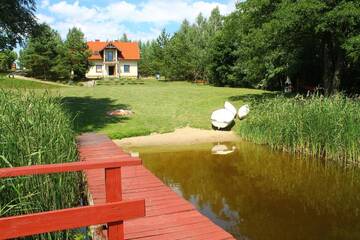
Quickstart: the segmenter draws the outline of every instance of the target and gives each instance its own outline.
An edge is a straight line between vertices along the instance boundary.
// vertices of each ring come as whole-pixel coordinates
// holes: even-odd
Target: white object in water
[[[139,157],[139,152],[130,152],[130,156],[133,157]]]
[[[213,112],[211,116],[212,125],[217,128],[220,129],[222,129],[228,127],[233,121],[236,115],[236,109],[231,103],[227,102],[225,102],[224,107],[223,109],[219,109]]]
[[[250,110],[249,105],[246,104],[239,108],[238,115],[239,119],[243,119],[249,114]]]
[[[211,150],[212,154],[219,155],[224,155],[229,154],[234,152],[236,148],[235,146],[231,146],[233,147],[230,149],[225,145],[218,144],[214,146]]]

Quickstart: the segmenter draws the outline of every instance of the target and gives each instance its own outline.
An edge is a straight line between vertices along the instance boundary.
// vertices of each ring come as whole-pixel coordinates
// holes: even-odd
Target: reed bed
[[[298,96],[294,98],[287,98],[283,96],[251,103],[252,111],[248,118],[240,124],[238,131],[243,138],[260,144],[268,144],[273,148],[287,151],[295,153],[304,153],[319,158],[336,160],[345,163],[360,164],[360,103],[359,99],[348,98],[340,94],[330,97],[325,97],[316,95],[308,97]]]
[[[72,124],[69,116],[62,108],[59,98],[53,97],[48,93],[39,93],[19,91],[8,91],[0,90],[0,168],[32,165],[39,164],[49,164],[76,161],[77,157],[77,153],[74,133],[72,129]],[[79,189],[81,178],[79,173],[66,173],[46,175],[21,177],[9,179],[0,179],[0,216],[7,216],[32,213],[43,211],[67,208],[79,205],[80,195]],[[65,231],[56,233],[39,235],[31,237],[31,239],[70,239],[73,232]]]

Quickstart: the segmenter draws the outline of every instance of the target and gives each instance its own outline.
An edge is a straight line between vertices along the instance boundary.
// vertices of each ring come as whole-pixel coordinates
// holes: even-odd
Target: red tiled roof
[[[92,52],[92,54],[89,58],[89,60],[102,60],[101,55],[97,52],[99,52],[108,46],[108,44],[112,44],[113,45],[120,51],[123,58],[123,59],[128,60],[139,60],[140,58],[140,50],[137,42],[127,42],[113,41],[109,42],[93,41],[89,41],[91,42],[87,42],[87,44],[89,48]]]

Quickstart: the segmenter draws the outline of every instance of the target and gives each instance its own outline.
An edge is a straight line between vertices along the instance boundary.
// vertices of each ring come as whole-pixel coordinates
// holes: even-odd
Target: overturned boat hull
[[[214,111],[211,116],[211,120],[212,124],[215,128],[222,129],[227,127],[233,122],[234,118],[234,114],[226,109],[220,109],[215,111]]]

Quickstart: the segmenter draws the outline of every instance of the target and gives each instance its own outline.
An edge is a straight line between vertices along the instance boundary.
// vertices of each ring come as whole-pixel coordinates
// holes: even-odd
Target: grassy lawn
[[[265,93],[264,91],[250,89],[230,88],[218,88],[210,86],[197,85],[185,82],[161,82],[154,80],[144,80],[144,84],[105,85],[97,86],[93,88],[79,87],[63,88],[59,89],[60,95],[64,97],[65,106],[73,113],[77,113],[75,124],[77,131],[81,132],[92,131],[99,131],[107,134],[112,138],[120,138],[132,136],[147,135],[154,132],[162,133],[172,131],[177,128],[188,126],[206,129],[211,129],[210,118],[212,111],[222,107],[225,100],[229,100],[237,107],[247,101],[249,97]],[[135,112],[131,117],[113,117],[107,116],[106,112],[117,108],[125,108],[130,109]]]
[[[320,157],[324,156],[337,159],[349,159],[357,163],[359,154],[358,146],[359,132],[357,127],[359,123],[358,114],[359,102],[341,97],[329,98],[309,98],[301,100],[290,98],[273,98],[275,94],[261,90],[237,88],[221,88],[205,85],[198,85],[186,82],[167,82],[148,79],[144,80],[122,81],[114,82],[107,80],[94,87],[61,87],[23,80],[11,79],[2,77],[0,81],[0,88],[7,88],[15,86],[19,88],[41,88],[35,91],[52,88],[51,93],[62,97],[63,106],[71,115],[74,120],[75,129],[78,133],[94,131],[105,133],[114,139],[174,131],[175,129],[188,126],[198,128],[211,129],[210,116],[212,111],[223,107],[224,101],[228,100],[238,108],[245,103],[251,102],[252,114],[244,121],[236,120],[236,124],[233,129],[245,139],[262,144],[267,144],[278,149],[286,149],[293,152],[304,152]],[[134,115],[127,117],[108,116],[106,112],[120,108],[133,110]],[[259,98],[266,98],[269,100],[263,103]]]
[[[13,89],[51,89],[58,88],[60,87],[55,85],[45,84],[41,83],[27,80],[22,80],[14,78],[9,78],[4,74],[0,74],[0,88]]]
[[[96,131],[108,134],[112,138],[125,138],[123,137],[146,135],[156,132],[160,133],[173,131],[177,128],[188,126],[198,128],[211,129],[210,116],[213,110],[223,107],[224,101],[228,100],[234,104],[237,108],[251,97],[264,95],[265,91],[249,89],[233,88],[220,88],[203,85],[198,85],[186,82],[162,82],[147,79],[138,84],[127,83],[123,84],[112,84],[106,79],[106,84],[93,87],[82,87],[78,86],[62,88],[57,86],[17,79],[10,79],[4,76],[0,77],[0,88],[41,89],[52,89],[52,93],[63,97],[64,106],[72,115],[75,120],[75,128],[77,132],[81,132]],[[106,112],[120,108],[130,109],[135,113],[129,117],[122,117],[108,116]]]

